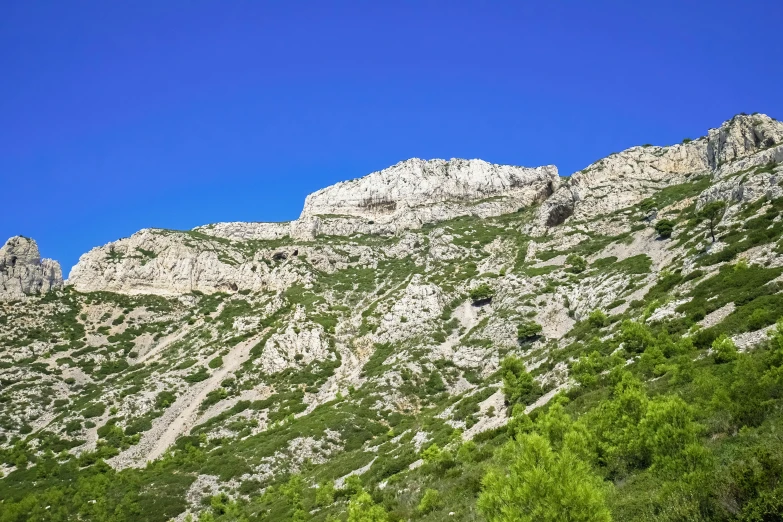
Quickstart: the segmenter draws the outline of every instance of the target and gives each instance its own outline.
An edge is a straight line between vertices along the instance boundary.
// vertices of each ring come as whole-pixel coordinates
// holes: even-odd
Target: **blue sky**
[[[306,194],[336,181],[358,177],[411,157],[472,158],[528,166],[556,164],[564,176],[610,153],[641,143],[666,144],[701,135],[738,112],[762,112],[783,119],[783,40],[780,36],[783,3],[778,0],[737,1],[367,2],[264,2],[258,1],[74,2],[3,2],[0,23],[0,167],[3,195],[0,241],[17,233],[36,238],[44,256],[61,260],[66,274],[82,252],[149,226],[182,229],[217,221],[279,221],[297,218]]]

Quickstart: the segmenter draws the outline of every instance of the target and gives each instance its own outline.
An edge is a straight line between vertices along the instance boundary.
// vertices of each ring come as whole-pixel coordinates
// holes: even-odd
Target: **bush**
[[[724,334],[713,341],[712,346],[714,360],[716,364],[721,364],[733,361],[738,358],[738,354],[737,349],[733,341],[727,336]]]
[[[608,319],[605,313],[598,308],[589,314],[588,319],[588,323],[595,328],[599,328],[608,325]]]
[[[478,305],[490,303],[495,294],[494,289],[487,284],[484,283],[471,290],[469,295],[474,305]]]
[[[574,254],[569,254],[567,257],[566,262],[571,266],[566,270],[573,273],[580,273],[584,271],[587,267],[587,263],[585,259],[578,255]]]
[[[176,400],[176,396],[172,391],[160,391],[156,397],[155,407],[160,409],[164,409],[171,405]]]
[[[662,238],[667,239],[671,237],[673,230],[675,226],[675,222],[671,220],[665,219],[660,219],[655,225],[655,230],[658,235]]]
[[[505,397],[507,403],[511,405],[518,403],[523,403],[528,404],[533,401],[541,395],[541,389],[539,385],[527,371],[523,361],[519,357],[511,356],[504,359],[501,364],[501,372],[503,380],[503,390]]]
[[[641,211],[645,214],[649,214],[652,210],[656,208],[656,204],[654,198],[646,198],[640,202],[639,206]]]
[[[420,513],[425,514],[442,507],[443,503],[441,496],[438,490],[429,488],[427,488],[418,505],[417,509]]]
[[[635,353],[640,353],[644,352],[646,348],[654,344],[654,338],[648,328],[643,324],[628,320],[625,320],[621,326],[621,338],[624,347],[628,352]]]
[[[191,383],[195,383],[203,381],[209,378],[209,374],[207,370],[203,367],[199,367],[197,371],[188,375],[184,377],[185,381]]]
[[[528,342],[533,340],[539,337],[542,331],[542,326],[534,321],[527,320],[519,324],[517,330],[517,337],[520,342]]]
[[[211,369],[215,369],[221,367],[223,364],[223,360],[221,356],[218,356],[209,361],[208,365]]]
[[[102,403],[95,403],[90,405],[82,411],[84,418],[92,418],[99,417],[104,414],[106,409],[106,405]]]

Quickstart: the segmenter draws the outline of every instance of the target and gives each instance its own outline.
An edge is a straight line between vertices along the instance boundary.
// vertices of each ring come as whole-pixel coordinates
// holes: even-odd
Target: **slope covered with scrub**
[[[298,220],[290,223],[221,223],[184,231],[149,229],[84,254],[65,283],[0,296],[0,520],[298,520],[564,520],[572,510],[583,520],[772,520],[783,513],[781,417],[783,328],[774,326],[783,314],[783,124],[763,115],[738,115],[701,138],[668,147],[641,146],[611,155],[564,179],[553,167],[525,168],[493,165],[476,160],[415,160],[312,194]]]

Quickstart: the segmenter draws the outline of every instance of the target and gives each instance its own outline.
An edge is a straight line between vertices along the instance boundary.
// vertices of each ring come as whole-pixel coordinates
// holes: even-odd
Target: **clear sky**
[[[565,176],[610,153],[642,143],[669,144],[700,135],[738,112],[762,112],[783,119],[783,39],[780,35],[783,6],[781,0],[731,1],[453,1],[325,2],[273,1],[41,1],[2,2],[0,9],[0,242],[17,233],[37,239],[43,255],[60,260],[66,275],[81,253],[149,226],[182,229],[217,221],[279,221],[297,218],[306,194],[338,181],[357,177],[409,158],[481,158],[492,162],[531,166],[555,163]]]

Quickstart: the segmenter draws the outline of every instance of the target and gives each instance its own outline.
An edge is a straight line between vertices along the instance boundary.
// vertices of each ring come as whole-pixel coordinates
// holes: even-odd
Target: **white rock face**
[[[226,222],[195,227],[193,231],[233,240],[273,240],[282,239],[290,236],[292,226],[291,222],[270,223],[256,222]]]
[[[586,219],[613,212],[637,203],[654,192],[666,186],[685,182],[688,177],[701,174],[714,174],[719,177],[735,172],[737,168],[744,168],[768,162],[783,154],[783,124],[765,115],[760,114],[752,116],[739,115],[724,123],[719,128],[709,130],[708,135],[690,142],[666,147],[634,147],[601,160],[572,175],[541,207],[538,217],[538,226],[555,226],[571,216],[577,219]],[[721,170],[727,162],[733,162],[732,166]]]
[[[200,226],[188,232],[147,229],[84,254],[71,272],[68,281],[79,291],[105,290],[126,293],[148,293],[175,295],[194,291],[283,290],[303,277],[285,264],[271,268],[267,262],[274,253],[257,245],[253,246],[252,253],[234,242],[282,240],[288,238],[307,241],[319,235],[396,234],[429,222],[436,222],[467,214],[485,217],[507,213],[543,200],[557,188],[560,179],[554,166],[531,168],[495,165],[479,160],[423,160],[413,159],[356,180],[339,183],[308,196],[300,220],[280,223],[252,223],[230,222]],[[319,262],[319,253],[309,252],[308,259],[316,266]]]
[[[0,300],[10,300],[22,298],[27,295],[43,293],[53,289],[59,288],[63,285],[62,272],[58,262],[48,259],[41,259],[37,244],[34,240],[20,236],[16,236],[9,239],[0,250]]]
[[[284,263],[273,265],[266,263],[274,254],[268,250],[261,250],[248,254],[223,241],[193,236],[186,232],[176,232],[151,229],[145,229],[130,237],[93,249],[82,256],[69,275],[68,281],[76,290],[85,292],[103,290],[124,293],[145,293],[167,295],[189,293],[195,290],[210,293],[217,291],[233,291],[248,289],[256,291],[281,290],[301,280],[301,275],[289,265]]]
[[[190,232],[144,231],[84,254],[72,271],[68,281],[81,291],[104,290],[131,293],[183,294],[193,291],[282,290],[307,276],[286,263],[268,264],[275,245],[285,244],[304,253],[309,246],[294,242],[310,241],[319,236],[348,236],[356,234],[402,235],[405,231],[470,213],[483,218],[513,212],[536,203],[542,203],[530,233],[539,234],[569,218],[590,219],[634,205],[664,187],[688,181],[699,175],[712,175],[715,184],[699,198],[699,204],[718,198],[750,201],[764,195],[776,197],[783,192],[777,183],[782,171],[754,172],[772,162],[783,162],[783,124],[766,115],[738,115],[695,141],[666,147],[634,147],[598,161],[561,182],[555,166],[529,168],[491,164],[480,160],[408,160],[358,179],[342,182],[309,195],[299,219],[288,223],[221,223],[199,227]],[[457,259],[462,253],[447,235],[432,237],[433,247],[428,254],[436,259]],[[306,255],[319,270],[334,270],[336,259],[310,251]],[[285,241],[264,246],[263,241]]]
[[[418,228],[424,223],[440,221],[466,214],[473,214],[483,217],[507,213],[546,199],[560,185],[557,170],[554,166],[531,168],[491,164],[481,160],[431,160],[411,159],[358,179],[342,182],[308,195],[297,226],[298,234],[304,236],[313,231],[324,234],[345,234],[348,230],[389,233],[408,228]]]
[[[283,332],[275,333],[266,342],[263,353],[259,361],[264,372],[270,374],[276,373],[292,367],[305,366],[316,360],[324,360],[330,358],[329,344],[322,328],[318,327],[296,327],[290,324]]]
[[[393,342],[419,335],[426,323],[440,316],[446,301],[437,285],[423,283],[421,274],[417,274],[412,278],[410,283],[388,312],[383,315],[378,333],[376,337],[378,342]]]

